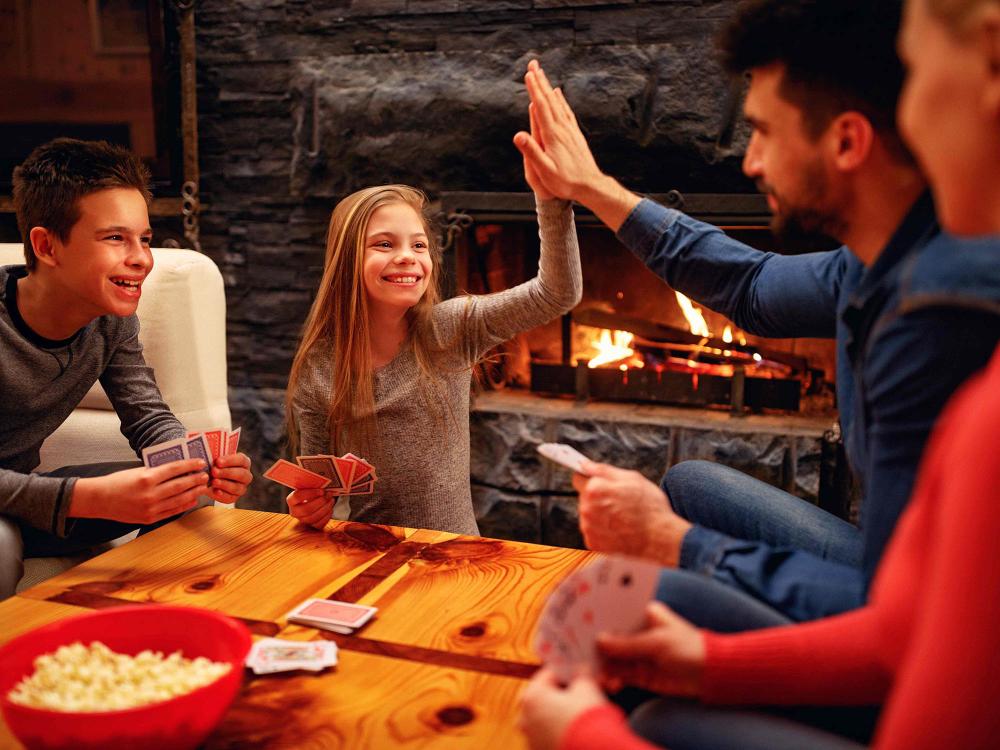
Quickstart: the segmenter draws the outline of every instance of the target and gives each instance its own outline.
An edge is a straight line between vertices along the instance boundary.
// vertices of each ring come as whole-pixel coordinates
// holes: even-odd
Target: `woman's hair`
[[[292,456],[298,453],[299,429],[292,406],[298,392],[306,363],[317,346],[329,351],[331,359],[322,363],[330,369],[331,386],[328,405],[328,426],[333,445],[337,446],[349,424],[366,436],[374,433],[374,372],[369,331],[369,308],[363,278],[366,231],[373,213],[382,206],[402,203],[413,207],[424,224],[433,266],[427,288],[419,302],[408,311],[409,333],[416,359],[422,374],[433,379],[430,357],[435,345],[431,311],[439,299],[440,248],[427,211],[427,199],[422,191],[403,185],[387,185],[367,188],[351,194],[339,202],[332,213],[328,229],[323,275],[314,301],[305,323],[301,341],[292,364],[286,396],[286,423]]]
[[[976,11],[989,4],[1000,4],[1000,0],[909,0],[913,2],[925,2],[932,15],[933,15],[955,32],[962,32]]]

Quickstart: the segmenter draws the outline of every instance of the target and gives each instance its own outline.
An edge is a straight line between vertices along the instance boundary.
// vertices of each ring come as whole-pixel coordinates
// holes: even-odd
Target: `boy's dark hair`
[[[896,38],[901,21],[902,0],[750,0],[741,5],[720,36],[718,42],[724,67],[732,74],[741,74],[754,68],[780,63],[786,67],[781,94],[802,110],[807,131],[813,138],[818,137],[837,115],[846,111],[860,111],[891,144],[907,154],[896,132],[895,111],[904,78],[904,70],[896,52]]]
[[[88,194],[110,188],[133,188],[141,193],[148,204],[151,199],[149,187],[150,172],[137,156],[126,149],[101,141],[85,141],[67,138],[58,138],[36,148],[13,173],[13,199],[19,229],[23,239],[26,265],[29,272],[37,263],[30,240],[31,228],[41,226],[53,232],[65,242],[79,217],[79,200]]]

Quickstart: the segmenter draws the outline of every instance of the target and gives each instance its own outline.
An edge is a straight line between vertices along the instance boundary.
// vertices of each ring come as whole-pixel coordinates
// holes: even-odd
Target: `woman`
[[[962,388],[942,417],[926,454],[914,497],[893,538],[873,585],[868,605],[855,612],[802,625],[724,636],[700,631],[660,605],[650,605],[646,630],[634,636],[601,639],[606,684],[628,683],[658,692],[732,705],[854,705],[885,702],[873,745],[880,748],[986,748],[1000,744],[1000,720],[993,681],[1000,672],[1000,550],[1000,454],[996,441],[1000,417],[1000,349],[987,369]],[[944,236],[941,251],[979,254],[1000,264],[1000,0],[908,0],[899,48],[909,73],[899,108],[900,127],[932,184],[943,227],[958,238]],[[659,745],[680,748],[768,747],[848,748],[859,745],[793,721],[757,711],[719,710],[663,699],[644,705],[632,719],[641,734]],[[533,748],[653,748],[629,731],[623,715],[607,701],[594,679],[584,676],[562,689],[544,669],[525,690],[522,723]],[[930,288],[924,298],[931,305],[936,290]]]

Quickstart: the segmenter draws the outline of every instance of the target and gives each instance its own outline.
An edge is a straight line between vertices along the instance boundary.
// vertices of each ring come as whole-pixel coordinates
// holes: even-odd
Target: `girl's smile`
[[[403,313],[418,303],[427,288],[433,268],[426,229],[420,215],[406,203],[391,203],[380,207],[372,213],[365,235],[365,250],[363,268],[364,284],[369,303],[375,311]]]

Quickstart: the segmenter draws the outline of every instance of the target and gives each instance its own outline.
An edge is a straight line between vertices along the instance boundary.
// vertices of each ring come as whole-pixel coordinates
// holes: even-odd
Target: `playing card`
[[[186,449],[187,438],[180,438],[145,448],[141,452],[144,465],[151,468],[165,464],[186,459],[188,456]]]
[[[233,455],[237,453],[241,434],[241,428],[239,426],[233,431],[226,433],[225,444],[225,451],[224,455]]]
[[[344,602],[322,599],[309,599],[299,605],[288,614],[287,620],[342,632],[345,627],[349,632],[355,630],[365,624],[377,612],[377,608]]]
[[[299,466],[309,471],[327,478],[331,483],[327,486],[331,489],[342,489],[344,486],[343,480],[338,471],[332,456],[324,455],[316,455],[314,456],[299,456],[296,460]]]
[[[631,633],[641,628],[645,620],[645,609],[654,592],[659,576],[660,567],[650,562],[615,556],[601,558],[567,577],[552,594],[543,611],[535,641],[536,651],[546,665],[551,666],[560,681],[566,682],[582,671],[598,673],[600,664],[596,649],[596,638],[601,632]]]
[[[350,487],[354,478],[353,476],[355,469],[359,464],[350,458],[344,457],[330,456],[331,460],[333,461],[342,481],[344,487]]]
[[[369,477],[369,478],[351,486],[349,490],[346,494],[354,495],[373,494],[374,480]]]
[[[263,476],[287,487],[294,489],[305,489],[324,488],[330,484],[330,480],[325,477],[304,469],[297,465],[280,458],[276,463],[265,472]]]
[[[350,482],[351,486],[371,476],[374,478],[374,466],[365,460],[351,453],[347,453],[341,458],[349,460],[355,463],[355,467]]]
[[[199,458],[205,461],[206,467],[211,467],[214,457],[211,453],[209,444],[204,433],[198,433],[196,436],[185,438],[185,448],[188,458]]]
[[[308,642],[292,641],[270,638],[263,638],[254,643],[246,659],[246,664],[257,674],[265,674],[302,669],[312,671],[320,671],[326,667],[336,665],[337,661],[337,645],[329,641],[312,641]]]
[[[587,458],[574,448],[566,444],[560,443],[543,443],[537,446],[537,451],[544,457],[550,460],[585,476],[590,476],[587,472],[582,469],[582,464]]]

